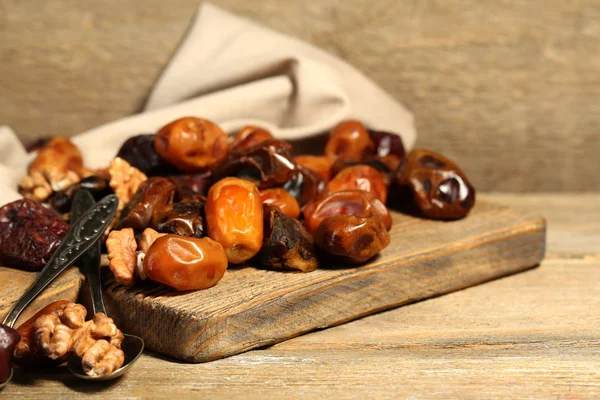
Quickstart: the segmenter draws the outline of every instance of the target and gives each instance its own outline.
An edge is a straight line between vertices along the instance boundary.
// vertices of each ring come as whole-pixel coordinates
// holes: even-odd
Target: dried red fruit
[[[0,264],[26,270],[37,271],[41,270],[58,247],[62,239],[69,229],[69,225],[53,212],[45,208],[38,202],[27,199],[22,199],[3,206],[0,210]]]
[[[0,323],[0,383],[4,383],[10,378],[12,365],[12,355],[15,347],[18,343],[20,339],[19,333],[14,329]]]

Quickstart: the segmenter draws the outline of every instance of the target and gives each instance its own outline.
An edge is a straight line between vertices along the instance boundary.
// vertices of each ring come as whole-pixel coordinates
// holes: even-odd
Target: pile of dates
[[[266,269],[311,272],[321,265],[366,263],[389,245],[392,219],[388,208],[417,211],[424,219],[453,220],[465,217],[475,203],[475,191],[464,174],[454,162],[433,151],[418,149],[406,153],[400,137],[393,133],[369,130],[360,121],[345,121],[333,128],[321,155],[295,155],[291,143],[274,138],[265,128],[246,126],[231,139],[216,123],[196,117],[184,117],[168,124],[155,133],[135,136],[124,143],[109,168],[85,173],[79,182],[50,194],[42,203],[67,220],[72,197],[78,189],[88,189],[98,198],[114,191],[121,200],[121,210],[113,222],[106,241],[109,265],[117,281],[125,285],[132,285],[141,278],[165,284],[178,290],[198,290],[217,284],[230,264],[244,264]],[[35,209],[30,205],[13,203],[0,210],[0,224],[3,234],[0,238],[0,255],[4,246],[10,248],[9,262],[16,266],[30,269],[39,265],[65,228],[58,222],[44,224],[51,227],[47,245],[35,244],[40,250],[34,260],[17,260],[18,246],[5,240],[22,228],[38,229],[34,222],[18,222],[19,214],[30,215],[20,209]]]

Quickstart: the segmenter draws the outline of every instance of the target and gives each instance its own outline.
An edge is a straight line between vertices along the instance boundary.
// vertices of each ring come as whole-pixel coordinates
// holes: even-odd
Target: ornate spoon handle
[[[117,212],[118,198],[114,195],[110,195],[100,201],[73,223],[60,245],[34,282],[13,307],[4,320],[3,324],[13,327],[18,317],[26,306],[53,280],[83,254],[91,248],[100,238]]]
[[[102,289],[100,276],[101,241],[97,241],[95,245],[88,251],[82,255],[79,261],[80,269],[85,276],[90,291],[92,302],[93,314],[100,312],[106,314],[102,296]],[[89,191],[85,190],[80,190],[75,193],[74,198],[73,205],[71,209],[71,217],[77,219],[95,204],[95,200]]]

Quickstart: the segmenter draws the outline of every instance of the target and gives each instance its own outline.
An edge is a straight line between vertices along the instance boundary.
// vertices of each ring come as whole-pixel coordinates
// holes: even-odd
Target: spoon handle
[[[15,304],[4,320],[3,324],[13,327],[18,317],[24,309],[45,287],[84,253],[90,249],[100,238],[110,223],[117,211],[118,199],[115,195],[110,195],[100,201],[73,223],[61,243],[44,268],[38,275],[35,281]]]
[[[105,307],[103,301],[100,273],[101,244],[99,240],[90,250],[83,254],[80,259],[80,268],[86,278],[91,295],[93,312],[95,314],[99,312],[106,314]],[[74,195],[73,205],[71,211],[71,216],[76,219],[85,213],[89,209],[93,207],[96,202],[90,192],[86,190],[80,190]]]

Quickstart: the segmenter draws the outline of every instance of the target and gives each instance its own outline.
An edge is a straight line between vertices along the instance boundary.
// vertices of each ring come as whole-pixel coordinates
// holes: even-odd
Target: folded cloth
[[[263,126],[279,138],[289,140],[302,139],[325,132],[344,119],[360,119],[370,128],[399,133],[406,147],[411,149],[416,137],[412,114],[358,70],[332,55],[301,41],[274,31],[205,3],[200,7],[184,40],[153,88],[143,112],[95,128],[74,137],[73,141],[81,148],[86,165],[91,168],[99,168],[107,165],[127,138],[142,133],[153,133],[170,121],[185,116],[197,116],[215,121],[226,131],[232,133],[247,124]],[[26,156],[22,146],[12,131],[6,127],[0,127],[0,172],[0,206],[17,198],[16,183],[25,172],[32,155]]]

